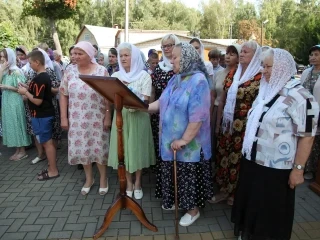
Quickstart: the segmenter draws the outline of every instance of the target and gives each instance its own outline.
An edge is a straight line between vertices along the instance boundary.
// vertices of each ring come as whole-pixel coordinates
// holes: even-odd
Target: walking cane
[[[177,163],[176,154],[176,150],[174,150],[173,168],[174,176],[174,186],[175,204],[175,239],[178,240],[179,240],[178,219],[178,210],[179,206],[178,201],[178,192],[177,175]]]

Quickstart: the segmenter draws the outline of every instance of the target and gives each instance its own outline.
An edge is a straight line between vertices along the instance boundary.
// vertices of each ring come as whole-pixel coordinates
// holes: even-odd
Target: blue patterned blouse
[[[171,143],[175,140],[181,139],[189,123],[202,122],[201,128],[195,138],[183,149],[177,152],[177,160],[181,162],[199,162],[201,149],[203,151],[205,160],[209,160],[211,156],[210,118],[210,92],[207,80],[203,73],[198,72],[188,76],[179,84],[177,84],[177,77],[173,76],[159,99],[160,103],[160,146],[161,156],[163,161],[169,161],[173,160],[173,152],[171,149]]]

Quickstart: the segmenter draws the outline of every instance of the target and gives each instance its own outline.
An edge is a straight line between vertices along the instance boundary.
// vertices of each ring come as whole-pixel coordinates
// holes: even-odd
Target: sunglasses
[[[161,49],[168,49],[175,45],[176,44],[168,44],[167,45],[163,45],[162,44]]]

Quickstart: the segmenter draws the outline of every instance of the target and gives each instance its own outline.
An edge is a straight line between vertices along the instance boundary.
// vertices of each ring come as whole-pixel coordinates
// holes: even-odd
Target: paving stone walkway
[[[70,166],[67,162],[67,153],[66,140],[64,140],[62,149],[58,150],[58,166],[61,177],[53,180],[42,182],[36,180],[36,174],[47,165],[46,161],[34,165],[30,165],[31,160],[36,156],[35,148],[28,150],[29,158],[18,162],[7,160],[14,150],[5,148],[1,144],[0,149],[1,154],[0,159],[0,240],[6,240],[21,239],[25,240],[46,239],[91,239],[95,232],[101,225],[106,211],[119,191],[117,173],[108,167],[109,187],[109,193],[104,196],[98,194],[98,184],[94,185],[89,194],[85,197],[79,194],[85,179],[83,170],[77,170],[77,166]],[[130,211],[124,210],[117,214],[109,228],[100,239],[117,240],[165,240],[174,239],[174,216],[173,212],[161,210],[161,201],[154,198],[155,176],[150,170],[143,175],[143,185],[144,195],[143,199],[138,201],[144,210],[148,219],[158,227],[158,232],[154,233],[144,228]],[[233,232],[233,226],[230,222],[231,208],[223,202],[222,204],[208,204],[205,209],[201,210],[201,217],[195,224],[189,227],[180,227],[181,239],[194,240],[235,239]],[[307,188],[309,183],[305,183],[297,189],[295,217],[292,239],[309,239],[320,240],[320,197]],[[94,168],[96,183],[99,182],[96,166]]]

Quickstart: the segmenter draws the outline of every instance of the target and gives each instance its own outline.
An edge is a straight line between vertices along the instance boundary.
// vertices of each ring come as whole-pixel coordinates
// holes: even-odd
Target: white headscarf
[[[164,51],[162,48],[162,59],[163,59],[160,63],[159,61],[159,66],[163,71],[168,72],[172,70],[173,69],[173,65],[171,64],[169,59],[165,56]],[[173,40],[175,45],[179,44],[180,42],[180,41],[176,35],[172,34],[168,34],[162,38],[161,43],[165,40],[170,39],[172,39]]]
[[[39,48],[37,49],[40,51],[41,51],[45,59],[45,68],[49,68],[53,70],[54,70],[53,64],[52,61],[47,53],[47,51],[46,53],[43,49]]]
[[[228,128],[229,129],[229,133],[232,133],[233,127],[234,113],[236,100],[238,89],[239,86],[245,82],[248,81],[261,71],[261,59],[260,61],[261,50],[260,46],[255,42],[252,42],[256,47],[255,53],[250,63],[242,77],[240,78],[242,70],[242,66],[240,63],[237,70],[234,76],[232,84],[229,89],[227,95],[226,106],[225,104],[224,110],[222,128],[223,128],[223,132],[226,132]],[[241,48],[243,48],[243,46],[248,46],[248,43],[252,43],[251,42],[245,42],[247,43],[242,44]]]
[[[263,112],[264,106],[270,102],[283,88],[286,84],[296,72],[296,65],[294,60],[291,54],[285,50],[281,49],[269,49],[267,53],[270,53],[271,58],[273,52],[273,65],[270,79],[268,83],[263,75],[261,79],[259,93],[250,110],[248,116],[247,126],[244,139],[242,151],[243,154],[246,154],[246,158],[250,160],[251,156],[252,145],[255,140],[256,133],[259,125],[259,121]]]
[[[37,50],[41,51],[45,59],[45,68],[49,68],[53,70],[54,72],[54,69],[52,61],[49,56],[43,49],[39,48],[37,48]],[[25,75],[31,70],[32,70],[30,66],[29,61],[22,69],[25,74]]]
[[[130,83],[140,79],[144,72],[145,65],[142,59],[141,52],[137,47],[129,43],[124,42],[119,45],[117,49],[118,53],[119,73],[118,71],[119,77],[122,81],[124,81]],[[120,54],[121,49],[126,49],[130,50],[131,54],[131,59],[130,72],[126,72],[121,63]]]
[[[5,48],[5,50],[7,54],[7,59],[8,57],[7,61],[8,65],[9,65],[7,70],[5,70],[5,74],[7,74],[9,70],[12,71],[19,71],[23,76],[23,73],[20,68],[17,67],[16,62],[16,55],[14,50],[10,48]]]

